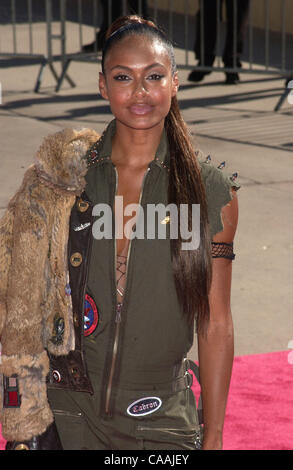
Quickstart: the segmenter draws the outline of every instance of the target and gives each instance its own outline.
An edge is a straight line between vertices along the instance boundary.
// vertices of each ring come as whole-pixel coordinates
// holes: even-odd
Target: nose
[[[144,80],[139,80],[136,84],[134,92],[134,94],[136,97],[140,97],[145,96],[148,92],[146,84]]]

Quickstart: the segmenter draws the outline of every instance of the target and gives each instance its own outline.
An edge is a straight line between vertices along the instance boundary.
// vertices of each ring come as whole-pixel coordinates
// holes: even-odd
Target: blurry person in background
[[[226,27],[226,39],[222,59],[225,67],[230,68],[237,67],[241,67],[240,57],[243,50],[245,31],[248,16],[249,6],[249,0],[225,0],[227,22]],[[199,10],[196,16],[196,35],[194,51],[195,56],[198,60],[198,66],[212,66],[216,57],[215,50],[218,24],[217,21],[217,6],[218,2],[215,0],[204,0],[203,5],[203,11]],[[211,71],[202,71],[195,69],[189,75],[188,80],[194,82],[200,82],[206,75],[211,73]],[[226,84],[235,84],[239,82],[239,75],[235,72],[226,72]],[[204,45],[201,44],[201,15],[203,15],[203,33]],[[222,20],[222,12],[224,0],[219,0],[220,4],[220,23]],[[234,49],[234,29],[236,27],[236,46]],[[236,26],[234,23],[234,17],[235,13],[237,19]],[[236,12],[233,11],[236,7]]]

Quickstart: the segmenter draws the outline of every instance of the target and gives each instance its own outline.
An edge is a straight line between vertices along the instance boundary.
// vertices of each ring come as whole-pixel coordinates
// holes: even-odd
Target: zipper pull
[[[121,321],[121,317],[122,303],[118,303],[116,309],[116,316],[115,321],[116,323],[120,323]]]

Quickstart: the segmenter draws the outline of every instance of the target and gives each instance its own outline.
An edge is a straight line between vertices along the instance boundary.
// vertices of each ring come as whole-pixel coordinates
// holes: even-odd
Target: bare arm
[[[212,281],[209,298],[210,308],[210,321],[206,335],[198,335],[198,349],[203,406],[204,424],[204,431],[203,450],[222,449],[222,436],[226,406],[231,376],[234,352],[233,325],[230,304],[230,300],[232,269],[232,261],[224,258],[217,258],[213,260],[212,275]],[[233,242],[238,220],[238,204],[236,194],[233,190],[233,200],[222,209],[222,218],[225,229],[214,237],[212,241],[229,243]]]

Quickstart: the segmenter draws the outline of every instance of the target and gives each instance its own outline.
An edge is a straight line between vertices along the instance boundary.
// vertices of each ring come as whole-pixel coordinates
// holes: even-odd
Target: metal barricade
[[[34,59],[37,61],[41,61],[45,60],[45,53],[37,53],[35,50],[35,44],[33,38],[33,15],[32,0],[24,0],[22,4],[22,21],[18,24],[16,19],[17,15],[16,0],[2,0],[0,6],[0,56],[8,58],[29,59]],[[23,38],[25,38],[26,48],[23,47]],[[22,41],[19,40],[20,33],[22,37]]]
[[[54,67],[53,62],[58,61],[64,64],[66,53],[65,47],[66,35],[65,27],[66,25],[66,0],[58,0],[60,13],[57,23],[60,28],[60,34],[53,33],[52,0],[39,0],[37,4],[29,0],[18,1],[16,0],[2,0],[0,7],[0,57],[5,59],[14,59],[14,61],[24,63],[41,63],[40,70],[38,74],[35,86],[34,91],[39,91],[44,67],[48,65],[57,83],[59,76]],[[53,55],[52,42],[57,39],[60,46],[60,53]],[[66,75],[65,77],[73,87],[74,82]],[[39,8],[34,12],[33,5]],[[38,18],[34,21],[33,16]]]
[[[168,0],[168,34],[174,41],[174,22],[177,26],[177,30],[183,31],[182,38],[184,38],[184,45],[182,40],[180,46],[185,49],[185,61],[178,63],[179,67],[194,68],[194,65],[189,64],[190,53],[192,53],[193,46],[188,39],[191,28],[194,30],[194,39],[199,27],[200,41],[200,55],[202,58],[202,63],[196,66],[198,70],[207,71],[235,71],[248,73],[281,74],[285,75],[292,74],[293,68],[289,70],[286,67],[287,56],[286,43],[286,7],[289,2],[293,4],[292,0],[253,0],[229,0],[230,16],[233,15],[232,23],[233,33],[233,62],[232,66],[228,67],[221,64],[221,51],[223,35],[223,14],[222,16],[223,5],[227,6],[225,0],[183,0],[180,2],[182,6],[180,14],[176,13],[175,6],[179,4],[174,0]],[[253,30],[253,10],[257,2],[263,4],[264,8],[264,20],[263,25],[264,35],[264,40],[261,46],[264,51],[264,67],[261,68],[255,67],[254,58],[255,48]],[[280,27],[280,48],[279,55],[280,59],[279,64],[271,64],[270,59],[270,7],[273,1],[279,5],[281,22]],[[247,33],[246,41],[248,44],[249,57],[246,58],[247,66],[244,68],[237,67],[237,42],[239,25],[238,10],[246,3],[247,5],[247,12],[245,20]],[[205,51],[206,47],[205,36],[205,12],[208,17],[215,16],[214,24],[216,31],[215,52],[216,50],[216,64],[209,64],[205,63]],[[160,5],[167,3],[159,0],[153,0],[152,2],[155,21],[160,22],[158,11]],[[194,9],[196,14],[190,14],[190,5],[197,5]],[[199,21],[197,25],[195,16],[199,16]],[[209,30],[208,35],[214,32]],[[176,15],[176,21],[174,21],[174,15]],[[215,6],[211,9],[212,3]],[[241,24],[242,29],[245,24]],[[193,23],[191,26],[191,19]]]
[[[278,0],[280,23],[279,33],[272,36],[270,28],[270,14],[273,0],[220,0],[151,0],[147,2],[143,0],[134,1],[120,0],[121,14],[130,13],[130,5],[136,5],[137,13],[142,14],[144,5],[148,4],[148,16],[163,28],[174,43],[178,68],[203,72],[218,71],[237,74],[242,73],[272,75],[286,77],[288,82],[293,75],[293,54],[288,54],[288,44],[293,47],[293,40],[286,30],[287,11],[293,0]],[[60,89],[65,78],[71,86],[75,85],[68,72],[71,61],[99,62],[101,58],[101,48],[97,40],[102,21],[102,13],[108,18],[108,25],[112,23],[113,10],[117,8],[118,0],[39,0],[38,5],[43,4],[44,16],[43,25],[46,32],[45,50],[40,54],[34,53],[33,42],[32,0],[23,0],[22,4],[27,4],[28,52],[20,54],[17,49],[16,0],[0,0],[11,5],[11,20],[12,40],[13,50],[9,53],[2,50],[0,41],[0,56],[33,57],[40,60],[41,65],[34,91],[39,91],[44,67],[48,65],[56,81],[56,92]],[[258,29],[254,27],[254,9],[261,4],[264,8],[262,28]],[[91,40],[94,47],[91,52],[84,52],[84,43]],[[225,59],[223,52],[229,42],[230,62]],[[61,72],[59,76],[53,64],[58,60],[61,64]],[[287,93],[286,88],[275,109],[279,109]],[[246,4],[245,18],[240,21],[240,9]],[[53,43],[59,42],[59,54],[53,53]],[[54,33],[52,25],[56,29],[56,22],[59,26],[59,33]],[[223,15],[223,5],[226,5],[226,21]],[[244,55],[241,50],[241,41],[244,41]],[[198,62],[195,65],[195,49]],[[56,21],[56,10],[60,11]],[[51,15],[53,5],[55,14]],[[212,53],[206,49],[211,48],[212,41]],[[196,38],[197,45],[193,46]],[[101,2],[104,7],[102,11]]]
[[[57,83],[56,90],[57,92],[65,78],[73,88],[75,84],[68,74],[67,70],[71,60],[92,61],[100,61],[97,57],[98,50],[95,40],[100,27],[102,13],[101,2],[97,0],[40,0],[36,3],[31,0],[1,0],[0,7],[0,58],[8,58],[28,63],[40,63],[40,67],[35,84],[34,91],[39,92],[45,68],[47,65]],[[102,1],[107,7],[108,19],[108,27],[111,23],[112,11],[117,5],[118,0]],[[85,53],[81,50],[85,40],[89,40],[91,38],[94,45],[92,53]],[[121,14],[129,12],[127,0],[121,0]],[[72,41],[73,24],[78,25],[78,41]],[[61,62],[61,74],[56,71],[55,62]],[[37,21],[33,21],[34,10],[37,6]],[[142,12],[142,0],[138,0],[139,12]],[[66,29],[70,22],[70,32]]]
[[[280,31],[278,35],[274,34],[274,45],[271,39],[272,34],[270,30],[270,10],[272,0],[230,0],[228,4],[225,0],[184,0],[180,2],[173,0],[150,0],[148,4],[149,10],[149,17],[162,27],[173,41],[176,48],[177,62],[178,68],[206,72],[219,71],[229,74],[247,73],[252,74],[284,76],[288,81],[293,74],[293,63],[288,61],[287,43],[286,20],[288,2],[293,3],[293,0],[278,0],[280,11]],[[67,54],[64,67],[56,87],[57,92],[59,90],[72,60],[83,61],[100,61],[100,51],[96,49],[94,55],[81,53]],[[253,14],[255,7],[259,5],[261,1],[264,8],[262,29],[258,29],[253,26]],[[213,52],[214,58],[207,64],[207,48],[211,46],[210,35],[214,36]],[[286,87],[284,92],[275,108],[277,111],[288,94]],[[196,48],[199,63],[195,65],[194,48],[195,37],[200,44]],[[108,5],[109,12],[108,17],[110,22],[113,1],[109,0]],[[123,14],[127,13],[127,1],[123,0]],[[230,58],[225,58],[223,52],[228,46]],[[226,21],[223,21],[223,5],[226,5]],[[242,42],[244,42],[246,54],[242,57]],[[212,23],[214,28],[212,31],[204,31]],[[139,13],[142,13],[142,1],[139,1]],[[79,18],[80,29],[82,27],[82,18]],[[179,2],[182,10],[178,13]],[[82,48],[82,39],[79,44]],[[84,0],[78,0],[80,4]],[[246,12],[240,10],[246,8]]]
[[[41,84],[42,75],[44,70],[44,66],[48,65],[58,85],[59,77],[53,64],[57,60],[61,61],[62,70],[63,72],[66,62],[66,0],[59,0],[59,8],[60,18],[59,23],[60,29],[59,33],[53,33],[52,27],[53,19],[52,4],[52,0],[45,0],[46,27],[47,31],[47,56],[45,61],[42,61],[39,73],[36,82],[35,91],[38,92]],[[58,40],[60,47],[60,55],[59,57],[53,54],[53,40]],[[63,79],[65,78],[72,87],[76,86],[74,82],[67,73],[63,74]]]
[[[98,30],[96,21],[98,8],[97,4],[97,0],[92,0],[92,13],[94,34],[93,41],[93,48],[92,52],[83,52],[84,43],[83,32],[83,26],[84,28],[82,13],[82,5],[84,4],[84,0],[77,0],[78,12],[79,36],[79,51],[75,53],[67,53],[64,61],[64,65],[56,87],[56,91],[59,91],[64,79],[67,74],[71,61],[90,62],[101,62],[101,49],[98,45],[97,38],[97,32]],[[131,3],[126,0],[116,1],[118,0],[109,0],[103,2],[103,12],[104,19],[107,18],[107,27],[111,26],[114,11],[120,11],[121,15],[132,14]],[[146,4],[146,0],[138,0],[135,2],[137,6],[136,11],[139,15],[143,15],[143,3]],[[119,8],[116,7],[119,2],[120,4]],[[100,23],[104,21],[100,17]]]
[[[174,23],[178,31],[175,40],[175,46],[179,39],[179,47],[185,51],[184,58],[181,53],[177,62],[178,68],[206,72],[220,71],[225,73],[236,74],[243,73],[281,76],[286,79],[286,85],[293,76],[293,54],[288,55],[287,42],[286,22],[288,6],[293,6],[293,0],[280,0],[272,5],[279,8],[280,25],[278,34],[274,33],[274,45],[271,39],[272,33],[270,29],[270,14],[273,0],[232,0],[228,1],[220,0],[181,0],[181,11],[179,15],[175,11],[179,2],[168,0],[168,32],[174,43]],[[256,8],[263,7],[264,11],[262,29],[258,29],[253,26],[253,15]],[[224,56],[229,39],[232,62],[228,63]],[[284,92],[276,106],[275,111],[279,110],[288,93],[286,86]],[[153,9],[157,12],[159,5],[165,3],[158,0],[153,0]],[[226,21],[223,23],[223,6],[226,6]],[[246,55],[242,57],[242,42],[244,42]],[[196,55],[198,62],[195,66],[190,61],[191,54],[193,63]],[[293,34],[290,39],[291,52],[293,48]],[[191,6],[195,7],[192,15],[190,15]],[[190,34],[191,29],[194,33],[192,39]],[[156,12],[155,17],[158,21],[159,16]],[[211,52],[214,57],[210,57]]]

